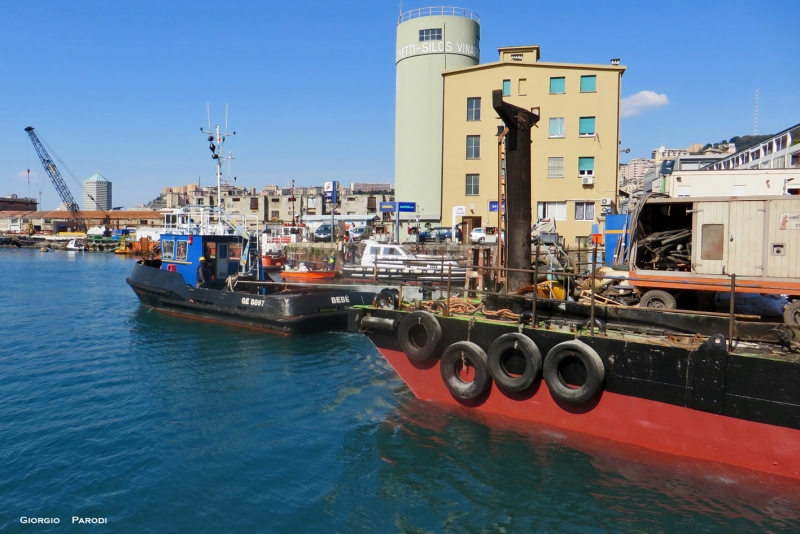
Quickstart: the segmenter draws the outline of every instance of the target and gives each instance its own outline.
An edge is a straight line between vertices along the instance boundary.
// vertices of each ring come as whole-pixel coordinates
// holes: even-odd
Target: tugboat
[[[800,480],[800,348],[793,329],[778,329],[773,343],[744,341],[737,338],[734,314],[723,331],[707,324],[693,335],[634,324],[606,324],[596,319],[593,303],[590,321],[542,316],[527,308],[486,310],[485,302],[448,299],[406,306],[396,300],[376,298],[374,306],[357,306],[349,311],[349,330],[364,333],[419,399],[475,412],[488,421],[506,416],[532,426],[555,427],[679,456],[727,464]],[[493,106],[507,126],[506,165],[508,240],[508,296],[532,281],[530,241],[519,234],[530,229],[530,209],[522,204],[530,198],[530,128],[539,116],[503,102],[501,92],[493,92]]]
[[[246,220],[234,218],[218,207],[202,206],[187,206],[165,214],[164,231],[160,237],[161,259],[147,258],[136,263],[131,274],[126,280],[144,305],[166,313],[257,328],[283,334],[291,334],[346,326],[346,308],[352,305],[372,303],[374,292],[354,287],[297,286],[269,281],[266,277],[260,260],[259,231],[247,232]],[[225,138],[234,134],[221,133],[218,125],[213,132],[207,132],[217,173],[217,206],[221,198],[222,161],[229,158],[221,155]]]

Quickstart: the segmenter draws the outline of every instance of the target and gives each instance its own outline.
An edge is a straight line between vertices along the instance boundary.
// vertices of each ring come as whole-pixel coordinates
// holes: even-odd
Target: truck
[[[800,196],[704,197],[658,197],[650,196],[643,198],[632,214],[629,233],[630,245],[627,259],[628,279],[623,285],[635,286],[641,294],[639,305],[643,307],[697,309],[702,300],[723,293],[734,294],[734,300],[739,294],[783,296],[789,299],[783,314],[787,324],[800,325]]]

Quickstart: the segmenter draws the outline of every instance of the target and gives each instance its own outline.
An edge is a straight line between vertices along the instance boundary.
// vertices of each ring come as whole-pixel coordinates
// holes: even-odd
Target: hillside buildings
[[[795,125],[756,145],[734,153],[721,159],[708,168],[715,170],[752,169],[769,169],[800,168],[800,124]]]

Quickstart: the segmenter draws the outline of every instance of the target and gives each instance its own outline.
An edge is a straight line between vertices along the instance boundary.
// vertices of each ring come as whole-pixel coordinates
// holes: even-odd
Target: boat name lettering
[[[243,305],[260,306],[264,306],[264,300],[257,299],[253,298],[243,297],[241,301]]]
[[[345,295],[346,296],[337,296],[331,297],[331,302],[335,304],[344,303],[349,303],[349,296]]]

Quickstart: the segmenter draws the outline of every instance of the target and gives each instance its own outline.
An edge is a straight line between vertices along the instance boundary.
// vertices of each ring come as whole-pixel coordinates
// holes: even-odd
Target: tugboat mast
[[[200,131],[208,136],[207,139],[210,143],[209,149],[212,151],[212,159],[216,160],[217,196],[217,206],[221,208],[221,185],[223,181],[228,182],[229,178],[225,179],[222,178],[222,167],[223,161],[229,161],[236,158],[232,156],[230,150],[228,156],[222,155],[223,146],[226,138],[236,136],[236,130],[228,134],[228,105],[226,102],[226,107],[225,130],[221,134],[219,125],[215,125],[214,131],[211,130],[210,121],[210,107],[207,101],[208,121],[208,130],[204,130],[201,126]]]

